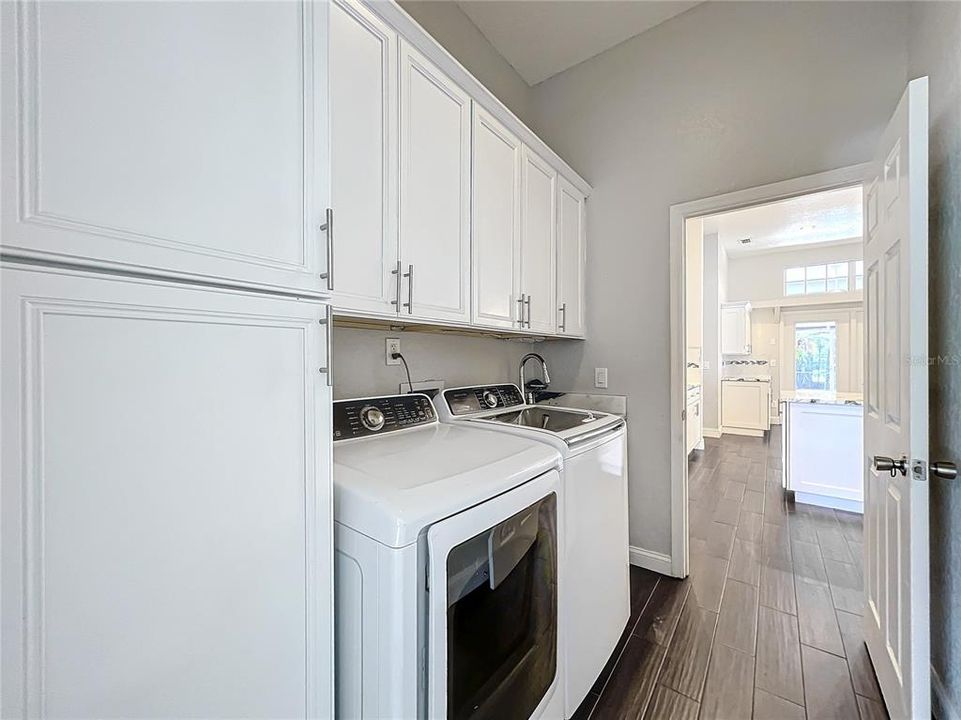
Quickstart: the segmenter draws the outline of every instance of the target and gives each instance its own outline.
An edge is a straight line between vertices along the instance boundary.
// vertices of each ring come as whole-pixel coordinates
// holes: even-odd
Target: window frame
[[[794,265],[782,268],[782,297],[788,298],[815,295],[831,295],[855,292],[863,289],[863,260],[851,259],[830,262],[816,263],[800,266]],[[861,263],[862,272],[857,274],[857,263]],[[839,267],[844,265],[843,272]]]

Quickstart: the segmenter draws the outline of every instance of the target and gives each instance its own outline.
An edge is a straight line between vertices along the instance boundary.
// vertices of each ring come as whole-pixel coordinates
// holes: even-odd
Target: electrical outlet
[[[400,342],[399,338],[386,338],[385,359],[385,363],[389,366],[402,364],[400,358],[393,358],[392,355],[400,352]]]
[[[709,370],[711,369],[711,365],[710,361],[703,361],[702,366],[703,370]]]
[[[608,368],[595,368],[594,373],[594,384],[596,388],[608,388]]]

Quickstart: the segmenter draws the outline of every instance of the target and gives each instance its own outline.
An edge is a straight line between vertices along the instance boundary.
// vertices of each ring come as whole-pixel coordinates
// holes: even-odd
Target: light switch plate
[[[606,389],[608,386],[608,368],[595,368],[594,373],[594,384],[596,388]]]

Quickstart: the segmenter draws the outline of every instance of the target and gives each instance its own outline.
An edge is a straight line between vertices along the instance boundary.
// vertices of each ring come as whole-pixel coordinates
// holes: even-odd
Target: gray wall
[[[485,337],[473,337],[445,334],[414,332],[401,332],[334,327],[334,395],[336,399],[395,393],[406,378],[403,366],[385,366],[385,341],[387,337],[400,338],[402,353],[409,363],[412,380],[444,379],[447,387],[495,382],[517,382],[517,365],[520,358],[531,349],[533,344]],[[545,344],[538,344],[533,346],[536,353]]]
[[[517,116],[530,126],[532,90],[509,63],[503,58],[455,2],[434,0],[400,0],[399,4],[408,13]]]
[[[631,545],[666,554],[670,552],[669,309],[669,206],[677,203],[867,161],[906,83],[907,6],[883,3],[723,3],[706,3],[534,87],[534,129],[595,187],[588,204],[588,341],[569,350],[561,343],[547,347],[557,385],[590,389],[595,366],[609,367],[609,392],[628,395],[630,412]]]
[[[929,261],[930,353],[934,359],[930,375],[930,459],[961,463],[961,75],[961,2],[913,4],[911,11],[911,39],[909,47],[909,76],[930,76],[930,208]],[[934,708],[938,718],[961,717],[961,481],[932,480],[930,491],[932,669],[936,675]]]

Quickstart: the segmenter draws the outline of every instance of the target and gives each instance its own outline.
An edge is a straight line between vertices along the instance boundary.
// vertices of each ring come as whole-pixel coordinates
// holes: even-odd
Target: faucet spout
[[[521,389],[527,404],[534,404],[535,398],[533,390],[529,388],[525,375],[525,366],[529,360],[534,359],[540,363],[542,372],[543,382],[542,388],[546,388],[550,383],[550,377],[547,364],[544,358],[540,355],[536,353],[529,353],[521,358],[519,365],[519,377]]]

